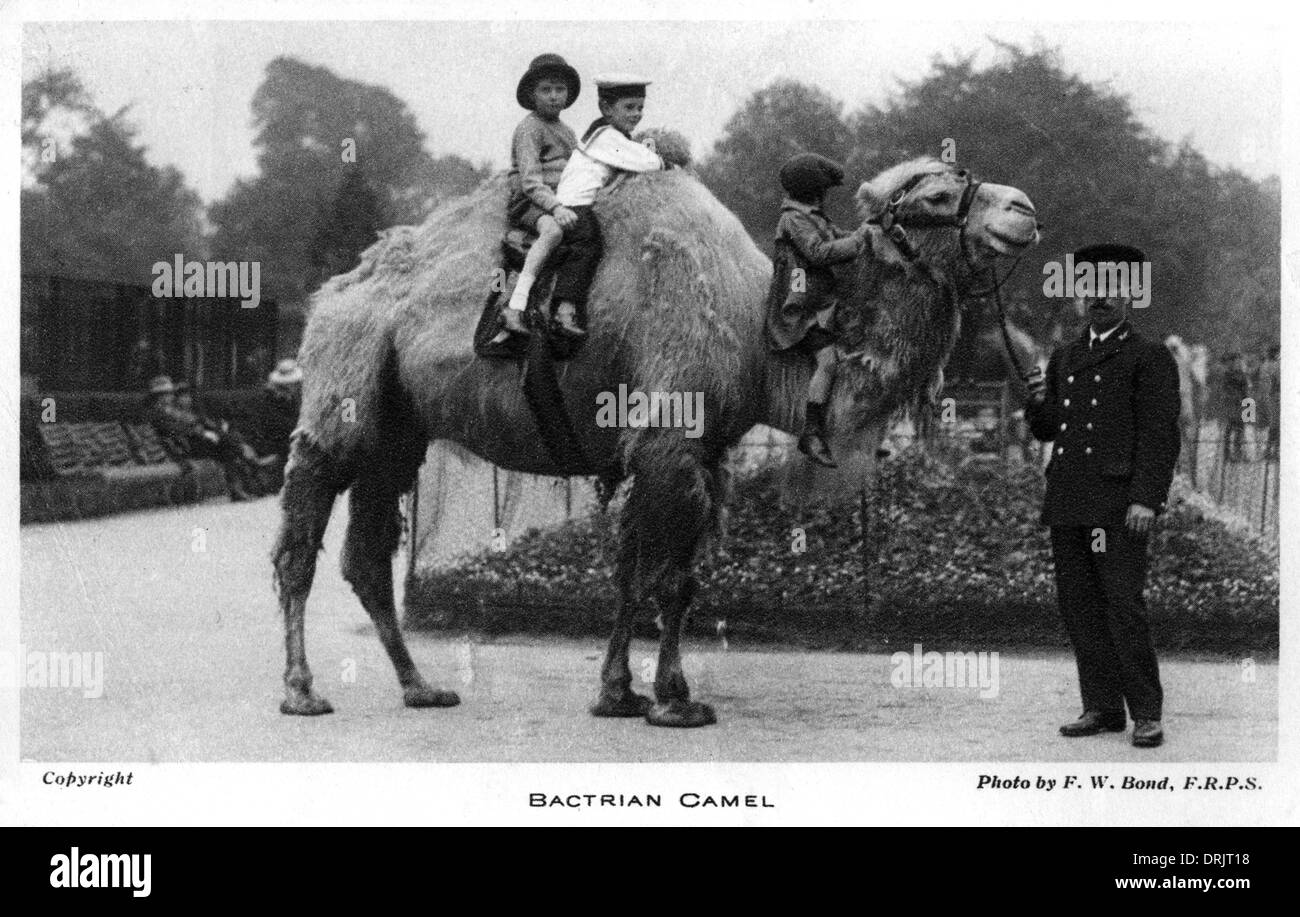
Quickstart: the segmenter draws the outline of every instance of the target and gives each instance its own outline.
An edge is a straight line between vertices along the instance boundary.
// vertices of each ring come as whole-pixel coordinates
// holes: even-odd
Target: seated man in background
[[[231,500],[235,502],[251,497],[248,488],[255,478],[255,469],[259,462],[256,452],[225,424],[218,426],[204,420],[193,408],[186,408],[177,401],[177,387],[168,376],[159,376],[150,381],[150,401],[141,417],[158,431],[169,451],[181,458],[212,458],[222,466]]]

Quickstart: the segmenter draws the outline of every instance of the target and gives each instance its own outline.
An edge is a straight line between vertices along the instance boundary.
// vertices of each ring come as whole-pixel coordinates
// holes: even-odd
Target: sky
[[[632,71],[653,80],[643,126],[671,126],[690,137],[697,157],[708,151],[730,117],[754,91],[783,76],[819,86],[845,103],[847,112],[886,99],[899,81],[921,78],[935,55],[977,53],[977,63],[990,63],[998,54],[989,39],[1058,48],[1064,68],[1128,96],[1140,120],[1166,141],[1190,140],[1214,163],[1261,177],[1280,171],[1281,34],[1264,26],[1215,23],[757,21],[753,22],[258,22],[89,22],[27,23],[23,32],[23,77],[28,78],[48,67],[74,68],[99,107],[109,112],[130,104],[130,118],[155,165],[176,165],[207,203],[222,197],[237,177],[256,174],[249,104],[270,60],[282,54],[329,68],[342,77],[386,87],[407,104],[425,133],[431,154],[456,153],[504,167],[512,129],[523,113],[514,100],[514,85],[534,55],[548,50],[563,54],[584,76],[584,91],[564,119],[579,132],[597,114],[591,78],[604,71]]]

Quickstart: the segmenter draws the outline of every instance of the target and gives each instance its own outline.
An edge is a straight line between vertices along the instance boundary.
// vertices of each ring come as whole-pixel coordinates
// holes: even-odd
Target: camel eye
[[[963,168],[958,170],[955,174],[958,179],[967,179],[969,176],[969,171]]]

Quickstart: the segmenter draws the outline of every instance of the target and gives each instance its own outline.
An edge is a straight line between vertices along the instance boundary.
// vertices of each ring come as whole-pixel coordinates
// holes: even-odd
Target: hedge
[[[864,527],[858,493],[801,512],[781,506],[775,471],[740,482],[730,502],[726,530],[704,550],[698,572],[701,588],[688,630],[696,635],[716,636],[721,625],[733,639],[849,649],[880,649],[922,641],[928,646],[986,644],[1066,647],[1056,607],[1047,530],[1037,522],[1044,488],[1041,472],[1033,466],[983,462],[948,464],[915,449],[885,462],[868,501]],[[547,532],[531,532],[504,552],[484,554],[449,570],[425,571],[407,584],[406,620],[408,627],[501,633],[607,635],[615,599],[612,576],[616,524],[612,511]],[[1278,644],[1278,563],[1265,543],[1225,523],[1179,479],[1153,541],[1147,601],[1157,646],[1216,653],[1276,652]],[[655,635],[652,601],[638,618],[641,635]]]

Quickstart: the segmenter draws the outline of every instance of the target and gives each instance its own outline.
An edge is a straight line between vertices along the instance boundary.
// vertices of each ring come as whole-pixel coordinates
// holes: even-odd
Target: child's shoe
[[[507,307],[502,310],[501,320],[506,331],[523,336],[529,336],[531,333],[524,321],[524,312],[510,307]]]
[[[826,405],[808,401],[806,408],[806,419],[804,429],[798,441],[798,449],[819,465],[830,468],[838,467],[825,439],[824,432]]]
[[[571,339],[578,340],[586,337],[587,330],[576,323],[576,309],[573,303],[563,301],[556,310],[554,322],[563,335]]]

